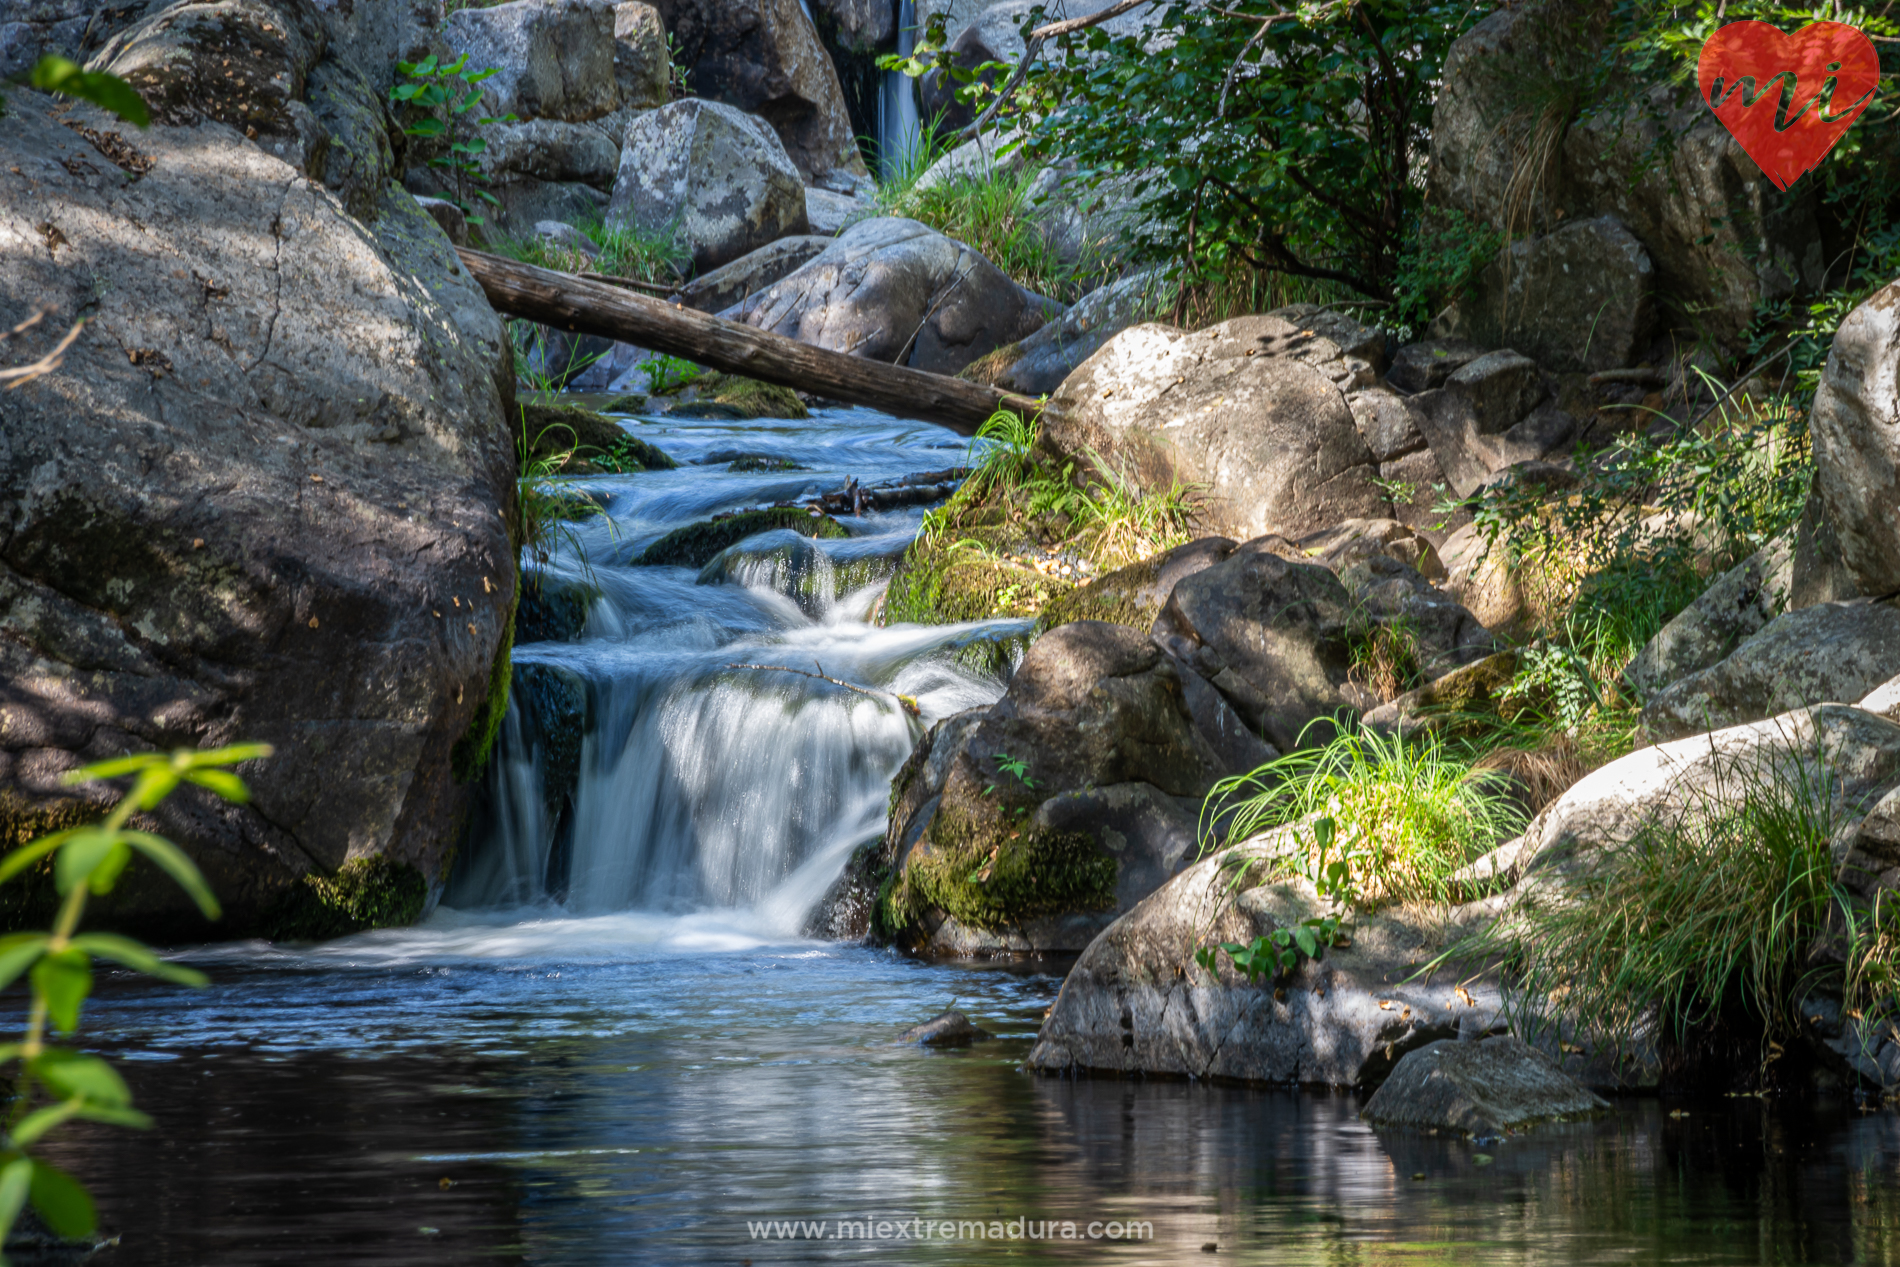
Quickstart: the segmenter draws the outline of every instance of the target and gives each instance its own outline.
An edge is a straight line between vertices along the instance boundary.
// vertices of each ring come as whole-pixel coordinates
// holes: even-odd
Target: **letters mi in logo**
[[[1870,39],[1857,28],[1836,22],[1814,22],[1789,35],[1762,21],[1738,21],[1721,27],[1704,44],[1698,63],[1698,84],[1704,100],[1769,179],[1783,192],[1819,163],[1870,103],[1879,81],[1878,55]]]

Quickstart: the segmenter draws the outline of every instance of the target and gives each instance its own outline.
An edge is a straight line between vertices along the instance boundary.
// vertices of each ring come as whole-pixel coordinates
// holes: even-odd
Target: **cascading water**
[[[921,139],[921,121],[915,81],[897,70],[885,72],[878,110],[878,151],[881,174],[887,179],[902,166]],[[913,0],[899,0],[898,15],[897,52],[901,56],[909,58],[915,50],[917,17]]]
[[[997,698],[1002,682],[958,656],[972,641],[1020,639],[1021,621],[945,627],[875,627],[865,620],[920,519],[919,511],[842,519],[849,537],[817,541],[783,529],[760,534],[727,549],[703,569],[632,566],[628,560],[665,533],[721,513],[835,489],[852,475],[867,483],[956,463],[965,442],[939,428],[840,409],[800,423],[664,419],[642,425],[640,434],[682,462],[679,470],[589,479],[588,489],[607,498],[605,514],[577,527],[539,577],[544,587],[595,592],[580,641],[528,643],[516,647],[517,684],[488,778],[485,822],[449,888],[445,904],[464,909],[556,904],[573,917],[636,910],[678,913],[713,908],[746,910],[762,931],[795,932],[855,849],[882,831],[891,778],[928,722]],[[553,726],[521,682],[538,668],[576,685],[586,702]],[[585,716],[572,791],[549,798],[548,777]],[[802,471],[746,471],[727,465],[736,452],[797,463]]]

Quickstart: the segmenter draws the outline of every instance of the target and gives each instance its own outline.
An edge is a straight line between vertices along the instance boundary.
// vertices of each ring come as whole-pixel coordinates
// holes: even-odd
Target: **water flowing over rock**
[[[1816,465],[1815,493],[1823,518],[1838,540],[1840,552],[1855,585],[1867,596],[1884,597],[1900,593],[1900,433],[1900,283],[1893,282],[1856,308],[1841,324],[1831,347],[1811,415]]]
[[[356,875],[345,864],[414,879],[412,917],[445,870],[468,793],[501,714],[516,571],[506,522],[516,475],[502,403],[513,381],[502,327],[435,224],[407,195],[385,183],[369,221],[353,219],[323,187],[220,123],[137,132],[86,107],[54,116],[49,98],[9,89],[0,171],[18,170],[0,214],[0,309],[22,316],[50,308],[31,339],[9,343],[10,359],[44,353],[76,313],[91,318],[57,372],[0,397],[0,496],[12,509],[0,552],[0,605],[11,637],[0,645],[0,775],[8,838],[21,839],[100,802],[107,789],[64,790],[60,772],[126,750],[262,739],[281,755],[244,772],[255,800],[228,808],[185,794],[157,818],[199,862],[225,906],[224,936],[268,933],[312,893],[302,876]],[[127,884],[103,906],[106,921],[164,936],[200,939],[206,928],[160,885]],[[128,184],[113,162],[146,168]]]
[[[941,374],[953,374],[977,358],[1035,332],[1060,306],[1023,289],[975,251],[913,220],[881,216],[849,226],[820,256],[721,315],[813,345]]]
[[[686,100],[637,116],[627,131],[608,215],[609,224],[630,226],[650,235],[674,229],[700,271],[717,268],[786,235],[803,234],[807,226],[803,181],[776,134],[761,121],[731,107],[708,101]]]
[[[853,191],[868,177],[856,145],[836,71],[801,0],[658,0],[656,5],[677,43],[680,59],[688,69],[688,81],[694,93],[764,118],[775,130],[805,180]]]
[[[1202,527],[1242,540],[1273,533],[1295,538],[1352,517],[1390,517],[1391,505],[1373,481],[1379,475],[1342,392],[1370,385],[1376,374],[1369,362],[1344,354],[1333,341],[1276,316],[1240,317],[1191,335],[1156,323],[1131,327],[1108,341],[1066,380],[1052,402],[1059,413],[1045,423],[1044,445],[1058,455],[1086,466],[1091,449],[1142,490],[1164,491],[1176,485],[1198,486]]]

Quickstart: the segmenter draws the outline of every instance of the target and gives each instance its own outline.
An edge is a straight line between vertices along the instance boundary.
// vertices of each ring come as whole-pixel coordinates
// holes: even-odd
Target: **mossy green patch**
[[[958,372],[957,377],[965,380],[989,385],[995,383],[998,377],[1020,360],[1022,355],[1020,341],[1001,346],[971,362]]]
[[[415,866],[378,855],[348,861],[333,875],[307,874],[285,894],[267,923],[268,935],[275,940],[313,941],[327,939],[370,928],[406,926],[420,917],[427,898],[428,883]]]
[[[925,526],[905,554],[892,579],[884,604],[884,623],[942,624],[1006,617],[1032,617],[1071,588],[1073,583],[1026,563],[1027,553],[1060,538],[1060,525],[1030,515],[1022,490],[981,486],[975,479],[966,482],[949,501],[926,517]]]
[[[509,687],[512,679],[511,657],[517,612],[521,597],[522,579],[517,565],[515,593],[491,668],[486,691],[467,729],[451,750],[451,773],[457,783],[469,783],[484,773],[497,734],[506,711]]]
[[[927,911],[939,910],[971,928],[999,930],[1039,916],[1112,909],[1119,866],[1085,833],[1047,830],[1025,822],[1014,827],[1003,813],[976,822],[945,806],[938,811],[924,840],[903,862],[893,881],[881,891],[877,925],[896,934],[918,928]]]
[[[94,823],[104,816],[105,809],[71,799],[42,804],[31,803],[12,789],[0,789],[0,856],[47,835]],[[25,871],[0,886],[0,931],[15,932],[33,929],[45,930],[55,919],[60,900],[53,878],[53,860],[49,855],[28,867]]]
[[[1074,621],[1097,620],[1145,630],[1151,627],[1163,604],[1152,592],[1160,569],[1160,556],[1155,556],[1098,577],[1061,595],[1042,610],[1037,619],[1037,633]]]
[[[803,419],[809,417],[809,411],[794,389],[734,375],[714,373],[702,376],[697,385],[701,398],[735,409],[741,418]]]
[[[723,515],[675,530],[647,547],[633,562],[639,566],[671,566],[701,569],[722,551],[750,536],[775,529],[787,529],[812,538],[833,539],[849,536],[848,532],[830,516],[813,514],[800,507],[774,507]]]
[[[571,405],[522,402],[520,422],[526,436],[528,462],[543,461],[567,452],[574,455],[562,469],[563,474],[675,469],[677,462],[657,448],[627,432],[617,421],[605,415]]]

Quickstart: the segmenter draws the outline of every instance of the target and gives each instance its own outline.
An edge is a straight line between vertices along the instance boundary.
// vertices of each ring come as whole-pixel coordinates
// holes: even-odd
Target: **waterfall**
[[[919,142],[921,134],[921,122],[915,81],[898,71],[887,71],[878,103],[878,148],[880,176],[887,180],[900,170]],[[908,58],[914,51],[917,19],[913,0],[898,0],[899,18],[897,41],[899,54]]]

